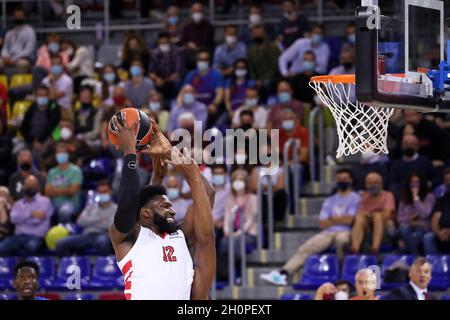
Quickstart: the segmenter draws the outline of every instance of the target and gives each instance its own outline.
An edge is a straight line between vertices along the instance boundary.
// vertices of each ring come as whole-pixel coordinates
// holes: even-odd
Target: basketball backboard
[[[446,50],[448,37],[446,20],[449,15],[450,1],[446,4],[440,0],[398,0],[394,1],[380,0],[363,0],[356,13],[356,95],[359,102],[372,106],[404,108],[411,108],[425,112],[450,110],[450,104],[447,99],[446,83],[449,79],[450,69],[446,69],[449,65],[440,62],[447,61]]]

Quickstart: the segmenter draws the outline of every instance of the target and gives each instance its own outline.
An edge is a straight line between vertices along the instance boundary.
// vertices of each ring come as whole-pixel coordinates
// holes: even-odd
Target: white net
[[[365,153],[370,152],[376,154],[383,153],[388,154],[387,143],[387,131],[390,118],[394,112],[394,108],[382,108],[365,105],[356,101],[353,94],[354,90],[354,84],[338,83],[334,83],[330,79],[321,78],[324,80],[314,80],[310,82],[310,86],[315,90],[320,99],[331,111],[336,123],[339,142],[337,152],[337,158],[350,155],[359,152]]]

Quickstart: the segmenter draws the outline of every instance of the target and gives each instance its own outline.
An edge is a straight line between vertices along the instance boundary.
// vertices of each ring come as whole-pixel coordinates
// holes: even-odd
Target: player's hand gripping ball
[[[146,148],[147,145],[149,145],[153,135],[153,126],[151,121],[149,117],[142,111],[136,108],[129,107],[131,108],[125,108],[115,114],[120,124],[125,127],[131,128],[136,121],[139,121],[135,129],[136,143],[136,150],[140,151]],[[111,119],[108,126],[108,136],[111,143],[116,146],[119,146],[120,144],[117,134],[118,134],[118,128]]]

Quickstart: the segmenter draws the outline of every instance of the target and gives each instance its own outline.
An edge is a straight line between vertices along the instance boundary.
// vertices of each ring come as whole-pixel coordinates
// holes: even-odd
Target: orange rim
[[[338,75],[324,75],[312,77],[310,81],[315,82],[329,82],[329,81],[335,84],[339,83],[350,84],[355,84],[356,80],[356,78],[355,74],[342,74]],[[395,77],[404,78],[406,74],[386,74],[386,76],[391,76]]]

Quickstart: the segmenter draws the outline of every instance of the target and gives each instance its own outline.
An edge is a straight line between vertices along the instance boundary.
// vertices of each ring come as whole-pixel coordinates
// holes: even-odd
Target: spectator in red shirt
[[[300,162],[304,163],[308,163],[308,150],[309,146],[308,131],[307,129],[301,126],[295,113],[290,109],[284,109],[281,113],[282,118],[281,127],[279,132],[280,150],[284,150],[284,146],[286,142],[290,139],[296,139],[300,141],[299,158]],[[291,148],[289,155],[289,161],[291,161],[294,155]]]
[[[291,86],[288,81],[283,80],[279,82],[277,90],[278,94],[278,104],[274,105],[271,110],[269,114],[268,129],[280,129],[282,126],[282,110],[287,109],[292,110],[295,114],[297,119],[301,123],[303,119],[303,114],[304,112],[302,104],[297,100],[293,99],[293,91]]]

